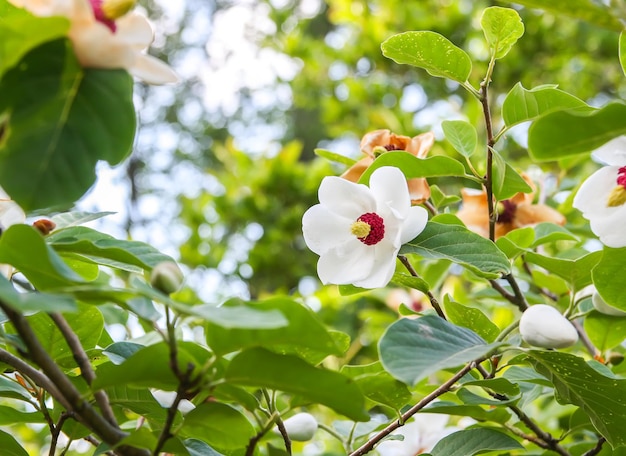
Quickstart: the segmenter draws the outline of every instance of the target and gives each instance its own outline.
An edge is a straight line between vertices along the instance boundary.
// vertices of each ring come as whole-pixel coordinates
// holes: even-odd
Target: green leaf
[[[504,177],[502,185],[499,189],[494,188],[494,195],[498,200],[502,200],[510,198],[518,193],[530,193],[533,191],[531,187],[515,169],[510,164],[505,162]]]
[[[474,428],[455,432],[445,437],[437,443],[431,452],[431,456],[471,456],[485,451],[510,450],[523,449],[522,445],[514,439],[506,434],[492,429],[484,428]]]
[[[188,456],[223,456],[219,453],[212,448],[206,443],[201,440],[195,439],[187,439],[182,442],[190,455]]]
[[[495,149],[491,149],[492,155],[493,179],[492,186],[494,195],[498,200],[505,199],[502,196],[505,181],[505,177],[507,168],[507,164],[500,154]]]
[[[436,401],[428,405],[423,411],[429,413],[441,413],[450,415],[467,416],[479,421],[491,421],[499,423],[505,423],[510,419],[510,415],[505,408],[492,408],[486,410],[479,406],[473,405],[458,404],[447,401]]]
[[[11,434],[5,432],[0,430],[0,448],[2,448],[2,452],[3,456],[29,456],[27,451],[19,444]]]
[[[0,263],[7,263],[12,265],[25,275],[35,287],[42,290],[67,286],[85,281],[80,276],[67,266],[59,256],[45,242],[40,232],[31,226],[18,224],[10,227],[0,236]]]
[[[626,76],[626,32],[622,31],[620,34],[619,39],[619,60],[623,71]]]
[[[52,17],[37,17],[30,14],[25,10],[16,8],[8,2],[0,14],[0,76],[9,68],[14,66],[31,50],[46,42],[65,36],[68,32],[70,23],[67,18],[58,16]]]
[[[493,6],[485,9],[481,19],[481,26],[490,49],[493,58],[498,59],[503,58],[524,33],[524,26],[518,13],[512,9]]]
[[[218,354],[224,354],[250,347],[264,347],[281,353],[304,354],[308,351],[321,353],[325,356],[330,354],[339,355],[343,354],[326,328],[310,309],[291,299],[278,297],[259,302],[255,302],[243,305],[237,300],[232,300],[224,304],[223,308],[230,308],[234,310],[233,315],[242,314],[239,309],[249,309],[259,312],[273,312],[282,314],[287,323],[277,327],[260,327],[251,320],[249,326],[244,328],[240,327],[236,328],[220,326],[214,322],[209,322],[206,327],[207,345]]]
[[[135,241],[121,240],[87,227],[69,227],[52,233],[47,238],[47,242],[58,252],[72,253],[82,255],[100,264],[112,265],[111,260],[119,266],[130,265],[145,269],[151,269],[161,262],[174,260],[146,243]]]
[[[436,185],[430,185],[431,193],[431,199],[434,205],[438,208],[442,208],[449,205],[454,204],[462,200],[458,195],[447,195],[442,192],[440,188]]]
[[[365,397],[353,380],[336,372],[314,367],[297,357],[290,355],[281,355],[259,348],[253,348],[244,351],[235,356],[227,367],[225,376],[227,381],[237,384],[249,386],[263,387],[283,391],[287,393],[300,395],[309,401],[327,406],[339,413],[356,421],[368,421],[369,417],[365,410]]]
[[[584,324],[584,329],[594,346],[603,352],[617,346],[626,339],[626,317],[620,317],[599,313],[601,312],[593,311],[585,317]]]
[[[579,242],[578,238],[565,228],[559,225],[547,222],[543,222],[534,226],[535,239],[531,247],[537,247],[537,246],[558,241],[566,240]]]
[[[91,212],[77,211],[75,212],[67,212],[54,215],[51,219],[56,225],[55,231],[56,230],[73,226],[78,226],[101,218],[106,216],[115,214],[115,212],[97,212],[93,213]]]
[[[384,153],[377,157],[374,161],[361,176],[358,183],[368,184],[371,174],[377,169],[384,166],[393,166],[398,168],[404,173],[406,178],[428,177],[451,176],[465,176],[465,168],[459,161],[445,156],[438,156],[422,159],[416,157],[406,152],[401,151],[397,152],[392,151]]]
[[[250,439],[256,434],[254,428],[247,418],[233,407],[217,402],[207,402],[200,405],[186,415],[180,433],[185,436],[199,439],[216,448],[226,450],[233,450],[246,448]]]
[[[73,312],[78,310],[77,304],[71,297],[62,295],[39,292],[33,292],[21,293],[17,292],[13,286],[4,276],[0,275],[0,298],[4,303],[18,311],[23,312],[35,312],[39,311],[52,312]]]
[[[117,386],[105,389],[111,406],[129,410],[157,423],[164,424],[166,417],[166,411],[153,396],[147,388],[133,388],[126,385],[117,385]],[[180,421],[180,414],[177,414],[176,426]]]
[[[496,244],[498,247],[508,258],[513,259],[522,253],[524,253],[533,243],[535,235],[533,227],[526,227],[524,228],[517,228],[502,236],[496,240]]]
[[[626,311],[626,295],[623,291],[623,285],[619,279],[623,276],[623,272],[626,267],[626,248],[618,248],[620,249],[610,248],[605,246],[602,252],[595,252],[601,255],[600,260],[592,272],[593,282],[598,292],[606,303],[620,310]]]
[[[598,26],[619,32],[623,30],[623,25],[619,19],[611,14],[611,9],[603,4],[589,0],[551,0],[548,2],[544,0],[515,0],[516,4],[523,5],[532,8],[536,8],[544,10],[559,16],[568,16],[577,19],[583,20]]]
[[[324,149],[317,148],[313,150],[315,154],[330,161],[339,163],[344,164],[348,166],[353,166],[356,162],[356,160],[350,158]]]
[[[476,149],[478,138],[476,130],[473,125],[465,121],[457,120],[451,121],[442,121],[442,128],[446,138],[460,154],[466,157],[470,157]]]
[[[626,104],[619,102],[613,102],[601,108],[583,112],[574,110],[551,112],[537,119],[530,127],[528,141],[529,151],[533,158],[539,161],[551,161],[573,155],[590,152],[614,138],[626,134]]]
[[[585,362],[582,358],[571,354],[552,351],[529,350],[529,354],[536,370],[541,374],[545,376],[554,384],[557,401],[561,404],[573,404],[583,409],[588,415],[594,426],[613,448],[626,445],[626,435],[623,431],[623,425],[626,420],[626,379],[605,376]]]
[[[383,42],[381,48],[384,56],[389,58],[400,64],[407,64],[425,69],[430,74],[437,77],[444,77],[462,83],[466,82],[471,72],[472,66],[470,58],[464,51],[453,44],[446,38],[436,32],[428,31],[411,31],[395,35]]]
[[[542,115],[555,111],[578,108],[587,109],[591,109],[586,103],[576,97],[553,86],[541,86],[528,90],[523,87],[521,83],[517,83],[506,96],[502,106],[502,115],[507,128],[523,122],[533,120]]]
[[[340,372],[350,378],[354,379],[367,398],[377,403],[386,405],[398,411],[409,402],[412,396],[410,392],[405,384],[395,379],[385,371],[380,363],[376,362],[368,365],[352,366],[344,366]]]
[[[478,386],[492,391],[501,394],[513,397],[520,395],[520,389],[518,385],[510,381],[505,378],[499,377],[500,378],[495,378],[479,380],[464,382],[462,386]]]
[[[17,423],[45,423],[43,415],[39,412],[26,412],[20,411],[10,406],[0,405],[0,425],[14,425]]]
[[[493,242],[459,225],[451,225],[434,222],[429,222],[424,230],[419,236],[402,247],[399,253],[406,254],[410,253],[420,255],[425,258],[450,260],[467,268],[479,276],[490,279],[495,279],[510,271],[509,260],[496,246]]]
[[[457,326],[437,316],[426,316],[414,320],[408,319],[402,319],[392,324],[385,332],[379,342],[380,359],[385,369],[397,379],[410,385],[414,385],[424,378],[443,369],[452,368],[485,356],[495,349],[499,344],[487,344],[483,339],[473,332],[465,328]]]
[[[471,330],[488,342],[492,342],[496,339],[500,332],[499,328],[481,311],[475,308],[465,306],[452,300],[448,294],[444,295],[444,307],[448,318],[450,322],[460,326],[465,327]]]
[[[597,251],[585,255],[576,259],[566,259],[549,257],[532,252],[528,252],[525,257],[528,262],[535,264],[544,268],[565,280],[576,289],[579,290],[592,283],[592,277],[591,273],[592,269],[600,260],[603,252]]]
[[[41,45],[28,53],[19,65],[8,71],[0,82],[0,114],[7,115],[6,132],[0,147],[0,180],[4,188],[25,211],[54,206],[71,204],[85,193],[95,181],[95,166],[98,160],[106,160],[112,165],[120,163],[130,152],[134,138],[136,122],[132,94],[132,79],[125,70],[82,69],[76,60],[68,40],[56,40]]]
[[[423,279],[419,277],[414,277],[403,273],[399,273],[395,272],[393,276],[391,281],[395,284],[415,289],[420,291],[427,294],[430,290],[428,283]]]

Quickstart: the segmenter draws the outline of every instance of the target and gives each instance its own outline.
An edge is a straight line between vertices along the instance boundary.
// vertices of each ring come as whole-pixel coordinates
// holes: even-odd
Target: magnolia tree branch
[[[488,93],[488,86],[490,75],[488,74],[480,87],[480,95],[479,99],[482,105],[487,135],[487,157],[486,174],[484,178],[484,183],[486,191],[489,222],[489,237],[492,241],[495,240],[495,225],[497,216],[494,205],[493,182],[493,152],[494,140],[492,122],[490,111]]]
[[[600,437],[597,442],[596,446],[585,453],[584,452],[583,456],[594,456],[598,454],[602,451],[602,448],[606,440],[604,437]]]
[[[38,340],[33,330],[24,316],[0,300],[0,308],[10,320],[27,348],[29,356],[33,362],[37,364],[65,400],[59,402],[70,411],[74,412],[81,422],[95,433],[109,445],[114,446],[127,436],[125,432],[110,423],[93,408],[49,355]],[[148,451],[122,445],[115,449],[115,453],[126,456],[149,456]]]
[[[449,379],[432,392],[426,396],[406,412],[401,415],[401,419],[395,421],[390,424],[371,438],[363,445],[348,456],[362,456],[373,450],[376,445],[395,430],[404,425],[407,420],[441,395],[449,391],[451,387],[467,373],[477,366],[483,359],[471,362],[466,365]]]

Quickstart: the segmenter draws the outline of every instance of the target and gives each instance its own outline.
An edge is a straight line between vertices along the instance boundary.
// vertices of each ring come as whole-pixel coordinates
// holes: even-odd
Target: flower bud
[[[318,426],[316,419],[310,413],[298,413],[285,420],[283,423],[289,437],[293,441],[298,441],[302,442],[311,440]]]
[[[546,348],[564,348],[573,345],[578,339],[578,335],[576,330],[573,325],[554,308],[548,305],[538,304],[530,307],[524,312],[520,320],[519,329],[523,339],[529,345]]]
[[[606,315],[623,317],[626,316],[626,312],[620,310],[606,303],[602,297],[596,292],[592,296],[592,302],[594,307],[597,311]]]
[[[156,265],[153,269],[150,278],[151,285],[156,289],[168,295],[177,291],[181,286],[184,278],[182,272],[176,263],[171,261],[165,261]]]

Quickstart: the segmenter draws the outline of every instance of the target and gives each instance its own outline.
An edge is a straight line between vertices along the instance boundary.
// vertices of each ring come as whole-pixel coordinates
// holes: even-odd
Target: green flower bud
[[[156,265],[153,269],[150,278],[151,285],[156,289],[168,295],[177,291],[182,285],[184,278],[183,274],[179,267],[175,262],[169,261],[165,261]]]

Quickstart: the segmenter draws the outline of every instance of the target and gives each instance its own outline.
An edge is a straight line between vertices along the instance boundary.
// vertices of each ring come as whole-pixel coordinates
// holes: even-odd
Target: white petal
[[[376,449],[381,456],[415,456],[421,449],[420,442],[421,438],[419,426],[415,421],[411,421],[392,433],[392,435],[400,435],[404,436],[404,440],[386,440],[380,443],[376,448]]]
[[[100,68],[111,69],[122,68],[127,69],[134,64],[136,52],[124,43],[116,38],[106,26],[96,22],[87,24],[79,23],[73,23],[69,33],[77,57],[83,67],[90,68]]]
[[[373,248],[362,243],[355,236],[353,239],[341,246],[330,250],[321,255],[318,264],[317,271],[321,281],[325,284],[353,284],[368,277],[370,275],[375,259]]]
[[[578,339],[578,333],[574,327],[558,310],[551,306],[542,304],[538,304],[530,307],[524,311],[520,320],[519,327],[520,334],[525,342],[531,345],[546,348],[564,348],[573,345]]]
[[[148,20],[143,15],[136,13],[129,13],[117,20],[116,23],[117,28],[115,35],[121,40],[138,50],[144,50],[151,44],[154,38],[154,32]]]
[[[370,178],[370,188],[375,197],[379,207],[382,205],[388,206],[394,210],[397,217],[405,217],[411,205],[410,197],[405,176],[397,167],[386,166],[378,169],[373,172]]]
[[[380,288],[384,287],[390,282],[396,267],[396,257],[399,249],[395,246],[393,242],[386,237],[376,245],[369,247],[373,249],[374,257],[374,261],[368,276],[352,283],[356,286],[366,288]]]
[[[608,165],[615,166],[626,166],[626,136],[620,136],[606,143],[593,151],[592,156],[599,161]]]
[[[370,190],[367,186],[361,184],[357,184],[335,176],[328,176],[323,179],[318,192],[319,201],[331,211],[342,215],[355,221],[362,215],[369,212],[376,212],[376,201]]]
[[[325,206],[318,204],[307,210],[303,216],[303,233],[305,241],[310,250],[319,255],[321,255],[333,248],[342,245],[356,237],[351,233],[350,228],[353,221],[342,216],[329,211]]]
[[[417,413],[414,417],[415,422],[419,425],[419,431],[423,434],[439,434],[447,425],[449,420],[449,416],[444,414],[432,413]]]
[[[158,59],[147,54],[137,53],[134,64],[128,69],[131,74],[149,84],[159,85],[169,83],[175,83],[179,81],[179,79],[175,72],[166,64]]]
[[[613,166],[608,166],[600,169],[594,173],[582,184],[573,201],[573,206],[582,212],[584,217],[589,218],[596,214],[604,213],[607,208],[607,199],[612,190],[617,186],[617,180],[619,167]]]
[[[594,215],[590,220],[590,225],[592,230],[600,239],[602,243],[609,247],[616,248],[626,247],[626,232],[623,230],[626,225],[626,205],[622,206],[608,208],[602,213]]]
[[[400,241],[402,245],[412,240],[420,234],[424,229],[428,220],[428,212],[423,208],[418,206],[414,206],[410,208],[406,218],[403,222],[401,229],[401,234]]]

